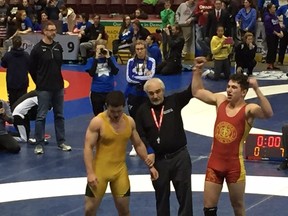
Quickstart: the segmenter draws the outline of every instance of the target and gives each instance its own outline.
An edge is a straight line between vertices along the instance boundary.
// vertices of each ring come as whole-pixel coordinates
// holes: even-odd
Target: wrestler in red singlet
[[[226,112],[226,106],[228,105],[228,101],[224,101],[219,105],[217,112],[217,117],[215,122],[213,143],[207,169],[206,176],[206,181],[214,182],[222,185],[225,177],[227,183],[235,183],[239,181],[245,180],[245,170],[243,156],[243,145],[250,131],[251,127],[246,120],[245,111],[246,104],[241,108],[235,116],[228,116]]]

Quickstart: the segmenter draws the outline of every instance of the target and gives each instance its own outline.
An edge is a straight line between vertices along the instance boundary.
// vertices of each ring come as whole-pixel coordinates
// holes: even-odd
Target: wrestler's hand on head
[[[88,185],[91,187],[97,187],[98,182],[99,183],[98,179],[95,174],[91,174],[87,176]]]

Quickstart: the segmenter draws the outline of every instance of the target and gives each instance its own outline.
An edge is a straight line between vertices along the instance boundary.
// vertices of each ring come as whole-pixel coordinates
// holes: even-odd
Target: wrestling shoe
[[[67,145],[63,143],[59,145],[58,144],[58,148],[63,151],[71,151],[72,150],[71,146]]]
[[[133,145],[132,148],[129,154],[129,156],[136,156],[137,154],[137,153]]]
[[[44,153],[44,149],[42,145],[39,144],[38,146],[37,144],[34,150],[34,153],[37,154],[43,154]]]

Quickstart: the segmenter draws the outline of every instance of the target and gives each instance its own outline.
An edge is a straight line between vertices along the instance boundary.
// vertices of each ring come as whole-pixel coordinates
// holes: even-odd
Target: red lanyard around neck
[[[158,129],[159,132],[162,124],[164,110],[164,106],[163,104],[160,115],[159,121],[158,123],[157,118],[154,110],[152,107],[151,110],[152,116],[154,120],[155,124]]]

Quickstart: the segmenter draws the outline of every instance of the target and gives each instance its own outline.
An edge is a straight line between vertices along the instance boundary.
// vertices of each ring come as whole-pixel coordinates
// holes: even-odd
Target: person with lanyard
[[[191,181],[191,168],[192,168],[190,156],[186,146],[187,145],[187,141],[181,115],[181,111],[189,102],[192,97],[191,85],[184,91],[165,97],[165,86],[162,80],[158,78],[153,78],[144,83],[144,90],[147,94],[150,100],[146,102],[137,110],[136,121],[137,130],[142,140],[145,144],[149,154],[155,154],[155,161],[154,166],[159,174],[159,178],[152,183],[155,190],[156,200],[157,216],[170,216],[170,205],[169,201],[170,191],[170,181],[172,181],[176,194],[179,205],[178,215],[193,216]]]
[[[155,73],[156,61],[152,58],[147,56],[147,44],[142,40],[137,40],[135,46],[135,51],[136,53],[134,58],[129,59],[127,63],[126,78],[128,84],[125,91],[125,95],[127,99],[128,109],[130,116],[135,119],[137,111],[140,106],[147,98],[146,94],[143,89],[143,86],[145,82],[153,77]],[[134,147],[131,151],[129,156],[135,156],[136,154]]]

